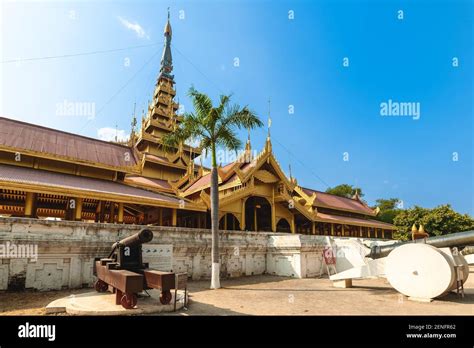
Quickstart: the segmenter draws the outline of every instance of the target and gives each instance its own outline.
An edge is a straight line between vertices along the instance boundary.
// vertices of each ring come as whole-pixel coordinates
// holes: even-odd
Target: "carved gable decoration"
[[[279,178],[267,170],[258,170],[254,173],[254,177],[264,183],[274,183],[279,181]]]

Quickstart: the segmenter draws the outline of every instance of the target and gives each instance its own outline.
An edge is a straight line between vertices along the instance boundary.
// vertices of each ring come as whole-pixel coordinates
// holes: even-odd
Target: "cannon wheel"
[[[170,303],[171,299],[172,299],[172,295],[170,290],[165,290],[167,291],[162,291],[160,295],[160,300],[161,304],[165,305]]]
[[[136,294],[131,293],[127,293],[123,295],[121,299],[121,305],[126,309],[133,309],[137,304],[138,299]]]
[[[105,292],[108,290],[108,284],[100,279],[98,279],[95,283],[95,285],[94,286],[96,291],[100,293]]]

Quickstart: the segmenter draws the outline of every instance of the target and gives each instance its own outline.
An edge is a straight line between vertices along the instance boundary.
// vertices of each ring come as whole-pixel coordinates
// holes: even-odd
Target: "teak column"
[[[76,198],[75,201],[76,201],[74,219],[76,221],[81,221],[82,219],[83,201],[83,199],[81,198]]]
[[[115,219],[115,203],[111,201],[110,200],[109,207],[109,217],[108,222],[110,223],[114,223]]]
[[[273,188],[272,192],[271,211],[271,224],[272,232],[276,232],[276,217],[275,198],[275,191]]]
[[[241,226],[240,226],[242,231],[244,231],[246,226],[246,220],[245,214],[246,216],[245,207],[245,199],[242,199],[241,219]]]
[[[33,217],[36,215],[35,208],[35,204],[36,194],[32,192],[26,192],[25,203],[24,213],[25,217]]]
[[[118,203],[117,221],[117,223],[122,224],[124,220],[124,203]]]
[[[258,224],[257,215],[257,208],[255,203],[254,206],[254,230],[255,232],[259,231],[257,229]]]
[[[172,210],[172,226],[175,227],[177,226],[177,210],[178,209],[174,208]]]

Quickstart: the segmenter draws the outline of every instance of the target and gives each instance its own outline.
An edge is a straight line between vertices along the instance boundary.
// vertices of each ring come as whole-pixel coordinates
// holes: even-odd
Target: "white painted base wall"
[[[70,288],[89,287],[93,285],[92,265],[95,257],[107,257],[111,246],[114,242],[141,230],[145,226],[88,223],[65,221],[49,221],[21,218],[0,218],[0,245],[8,242],[18,244],[38,244],[38,257],[37,261],[20,258],[0,258],[0,290],[20,290],[24,289],[51,290]],[[301,278],[319,276],[322,259],[322,253],[327,237],[322,236],[259,232],[222,231],[220,242],[221,263],[220,268],[221,278],[269,274]],[[160,244],[172,245],[173,265],[173,272],[187,272],[191,279],[211,279],[211,230],[165,227],[149,227],[154,233],[152,244]]]

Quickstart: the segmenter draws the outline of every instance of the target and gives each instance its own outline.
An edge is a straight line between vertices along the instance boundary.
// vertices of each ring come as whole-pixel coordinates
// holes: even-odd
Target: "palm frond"
[[[230,127],[234,126],[238,128],[252,129],[263,126],[263,123],[256,114],[252,111],[246,106],[241,109],[238,105],[234,105],[226,109],[225,115],[222,121],[222,125],[227,127],[230,126]]]
[[[229,127],[222,127],[217,130],[216,137],[216,144],[224,147],[229,150],[237,152],[241,147],[242,143],[240,139],[238,139],[237,134]]]
[[[202,151],[215,153],[216,147],[221,146],[232,151],[236,151],[242,146],[242,142],[238,138],[234,128],[248,128],[250,129],[263,126],[263,123],[254,112],[247,107],[241,108],[238,104],[230,105],[231,95],[220,95],[219,106],[213,107],[211,99],[206,95],[197,91],[194,87],[190,87],[189,94],[193,103],[194,109],[194,113],[184,113],[182,122],[178,125],[174,131],[168,134],[163,137],[163,148],[169,152],[175,150],[179,145],[190,139],[195,139],[199,141],[199,147]]]
[[[206,152],[206,153],[211,150],[212,146],[212,143],[211,138],[207,137],[202,137],[200,142],[199,147],[201,150]]]
[[[199,125],[193,113],[188,113],[183,116],[183,121],[175,128],[173,132],[167,134],[162,137],[163,149],[167,152],[171,152],[178,147],[180,143],[184,143],[185,141],[199,133]]]
[[[188,93],[188,94],[191,98],[193,105],[194,108],[198,118],[201,119],[208,117],[213,107],[212,106],[212,100],[205,94],[199,92],[193,87],[191,87]]]

